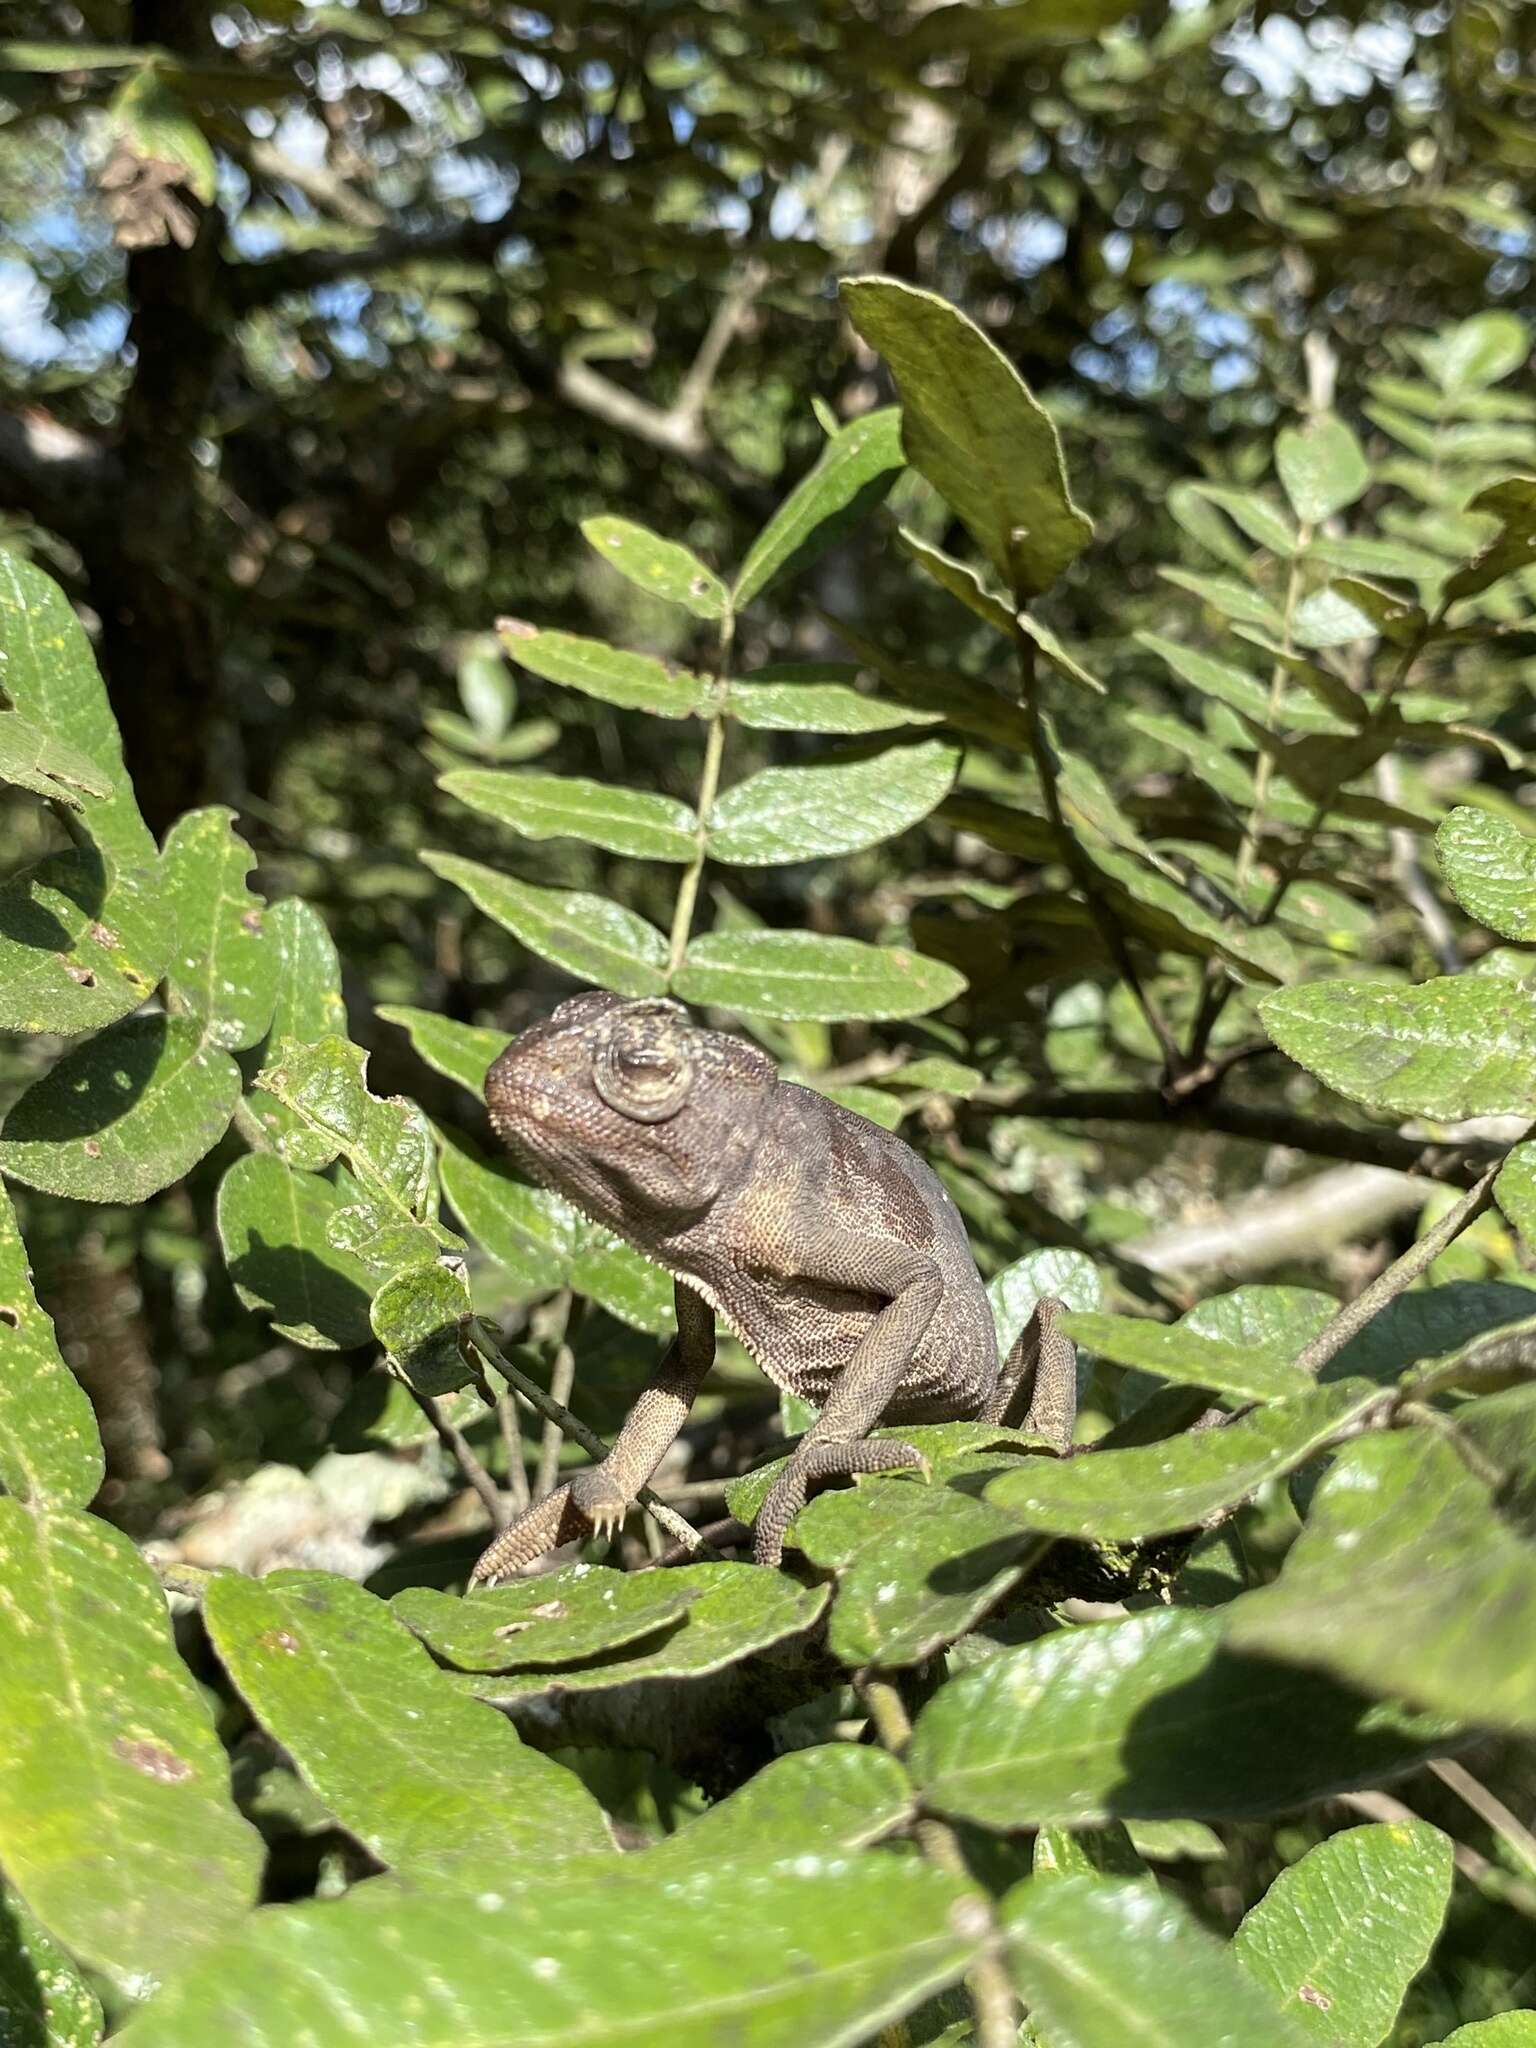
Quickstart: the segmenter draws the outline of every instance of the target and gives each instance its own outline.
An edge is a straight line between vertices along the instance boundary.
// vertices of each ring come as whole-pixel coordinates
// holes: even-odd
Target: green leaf
[[[803,1587],[785,1575],[765,1571],[754,1565],[729,1562],[683,1565],[666,1573],[669,1591],[693,1595],[682,1622],[656,1646],[645,1640],[602,1662],[558,1671],[466,1676],[452,1681],[473,1695],[496,1703],[536,1696],[556,1685],[565,1692],[584,1692],[653,1678],[675,1680],[707,1676],[810,1629],[826,1606],[830,1590],[826,1585]]]
[[[965,316],[937,296],[888,278],[844,279],[839,292],[856,331],[887,360],[901,392],[903,446],[908,459],[951,506],[1019,602],[1049,588],[1088,544],[1093,527],[1070,498],[1058,436],[1048,415],[998,348]]]
[[[906,553],[935,583],[1010,642],[1015,632],[1016,615],[1012,607],[986,585],[978,571],[908,529],[900,528],[897,535],[898,542]]]
[[[865,2039],[964,1972],[986,1921],[978,1902],[957,1881],[916,1861],[872,1854],[844,1859],[810,1855],[764,1866],[755,1858],[700,1870],[683,1883],[657,1888],[645,1856],[598,1861],[582,1875],[558,1876],[510,1895],[493,1887],[447,1898],[373,1882],[336,1901],[272,1907],[129,2023],[120,2048],[201,2048],[224,2039],[259,2048],[334,2039],[339,2010],[360,2038],[397,2041],[405,2013],[415,2048],[581,2048],[780,2048],[828,2048]]]
[[[17,1896],[0,1891],[0,2039],[11,2048],[96,2048],[102,2037],[104,2022],[101,2004],[63,1949],[56,1944]]]
[[[899,1667],[920,1663],[966,1632],[1021,1577],[1026,1564],[1046,1547],[1001,1511],[955,1488],[902,1478],[819,1495],[796,1519],[793,1542],[816,1567],[834,1572],[838,1586],[827,1639],[833,1655],[845,1666]]]
[[[1285,511],[1261,493],[1198,483],[1192,487],[1201,496],[1219,508],[1257,545],[1286,559],[1295,552],[1298,536]]]
[[[16,875],[0,889],[0,1030],[77,1036],[103,1028],[137,1008],[159,982],[171,955],[174,931],[160,896],[157,872],[124,866],[110,872],[94,847],[57,854]]]
[[[1469,563],[1449,577],[1443,593],[1447,602],[1477,594],[1507,576],[1530,566],[1536,559],[1536,477],[1511,477],[1482,491],[1472,498],[1466,510],[1486,514],[1500,521],[1497,535],[1478,549]]]
[[[1385,1387],[1412,1368],[1457,1353],[1482,1338],[1531,1317],[1532,1305],[1528,1289],[1503,1283],[1461,1281],[1433,1287],[1417,1287],[1391,1301],[1322,1369],[1323,1381],[1359,1375]]]
[[[1500,1209],[1519,1234],[1528,1249],[1536,1246],[1536,1142],[1526,1142],[1512,1147],[1495,1181],[1495,1193]]]
[[[476,745],[494,751],[502,745],[516,712],[516,690],[498,641],[484,634],[469,641],[457,661],[456,678],[458,692]]]
[[[289,1167],[277,1155],[245,1154],[226,1171],[217,1199],[217,1223],[226,1264],[240,1300],[248,1308],[271,1317],[276,1334],[313,1350],[349,1349],[370,1341],[369,1304],[373,1290],[369,1271],[361,1261],[334,1248],[326,1233],[348,1198],[330,1181]]]
[[[1410,1984],[1423,1967],[1438,1936],[1450,1895],[1453,1871],[1452,1844],[1436,1827],[1412,1818],[1404,1822],[1352,1827],[1319,1843],[1279,1875],[1265,1896],[1248,1912],[1232,1941],[1232,1954],[1301,2035],[1330,2048],[1375,2048],[1389,2033]]]
[[[86,809],[85,798],[103,799],[111,794],[111,783],[89,756],[65,742],[54,738],[15,712],[0,707],[0,783],[23,788],[78,812]]]
[[[1225,617],[1241,623],[1261,627],[1279,636],[1284,630],[1284,621],[1276,607],[1259,592],[1230,578],[1206,576],[1171,568],[1158,570],[1163,579],[1199,598]]]
[[[765,866],[843,854],[871,846],[900,833],[927,815],[945,797],[961,758],[958,747],[933,739],[889,748],[857,759],[824,761],[813,765],[767,768],[728,789],[714,806],[707,843],[711,857],[734,865]]]
[[[82,822],[108,864],[153,868],[159,851],[140,814],[123,763],[120,736],[84,630],[62,590],[35,566],[12,553],[0,551],[0,687],[17,712],[56,741],[68,744],[94,764],[113,793],[90,807]]]
[[[1443,873],[1455,897],[1467,913],[1504,936],[1522,943],[1536,942],[1536,839],[1521,831],[1513,822],[1492,812],[1466,805],[1453,808],[1436,833],[1436,849]]]
[[[736,608],[744,607],[778,581],[804,572],[819,556],[853,530],[881,503],[902,470],[901,415],[895,407],[887,407],[866,414],[839,429],[827,442],[814,467],[786,497],[748,550],[731,596]]]
[[[1235,1645],[1288,1662],[1320,1666],[1374,1693],[1392,1695],[1475,1723],[1529,1733],[1536,1731],[1536,1675],[1529,1649],[1536,1632],[1536,1544],[1521,1537],[1498,1512],[1487,1485],[1470,1470],[1452,1443],[1424,1429],[1368,1436],[1343,1449],[1317,1491],[1306,1526],[1274,1584],[1243,1596],[1229,1607]]]
[[[965,978],[949,966],[900,947],[875,946],[850,939],[803,932],[756,930],[706,934],[692,941],[673,988],[682,1000],[703,1006],[715,1006],[744,1015],[796,1020],[892,1019],[924,1014],[950,1002],[966,987]]]
[[[407,1588],[393,1598],[391,1609],[431,1650],[440,1662],[468,1672],[555,1669],[608,1655],[674,1628],[702,1590],[695,1585],[674,1586],[672,1572],[624,1572],[592,1564],[578,1566],[459,1597],[423,1587]]]
[[[70,1051],[11,1106],[0,1135],[0,1169],[31,1186],[84,1201],[138,1203],[179,1180],[214,1147],[229,1125],[240,1090],[240,1075],[230,1055],[205,1043],[200,1025],[190,1019],[147,1015],[127,1018]]]
[[[583,980],[631,997],[663,994],[667,986],[668,945],[660,932],[639,917],[604,897],[519,882],[483,865],[447,853],[428,851],[420,855],[426,867],[462,889],[480,909],[514,934],[525,946]]]
[[[570,1276],[575,1254],[592,1227],[558,1195],[520,1180],[502,1166],[488,1160],[459,1134],[439,1131],[439,1155],[444,1194],[467,1232],[512,1278],[527,1295],[544,1292],[563,1284]]]
[[[1227,1643],[1227,1620],[1252,1594],[1221,1609],[1156,1608],[1118,1620],[1056,1630],[949,1680],[919,1714],[906,1762],[929,1807],[998,1830],[1049,1824],[1100,1824],[1112,1818],[1225,1819],[1282,1811],[1411,1770],[1447,1738],[1446,1725],[1396,1712],[1320,1676],[1242,1654]]]
[[[203,1021],[208,1042],[234,1051],[255,1046],[266,1036],[272,1020],[280,968],[279,952],[263,925],[264,901],[246,887],[255,856],[234,829],[234,812],[218,805],[182,815],[167,836],[161,866],[161,885],[176,928],[176,947],[167,979],[173,998]]]
[[[1355,502],[1370,484],[1370,467],[1353,431],[1338,416],[1330,413],[1314,417],[1303,429],[1283,428],[1276,439],[1275,458],[1280,480],[1299,522],[1314,527]]]
[[[987,1487],[986,1498],[1030,1529],[1103,1542],[1135,1541],[1200,1525],[1207,1517],[1246,1498],[1262,1484],[1296,1469],[1352,1424],[1380,1397],[1370,1383],[1352,1379],[1294,1394],[1220,1428],[1190,1432],[1153,1444],[1094,1452],[1069,1460],[1031,1458]]]
[[[404,1098],[376,1098],[367,1087],[368,1055],[349,1041],[333,1034],[308,1045],[285,1039],[273,1048],[273,1062],[257,1077],[257,1086],[275,1095],[292,1110],[332,1159],[344,1153],[365,1188],[383,1203],[396,1222],[420,1224],[430,1215],[433,1177],[433,1147],[429,1128],[419,1107]]]
[[[1460,395],[1483,390],[1513,373],[1526,362],[1530,349],[1530,337],[1524,322],[1516,313],[1494,309],[1471,316],[1450,331],[1435,368],[1446,393]]]
[[[474,1380],[477,1372],[464,1347],[463,1336],[472,1309],[464,1263],[458,1258],[410,1265],[390,1276],[375,1294],[369,1314],[373,1331],[393,1362],[418,1392],[430,1397],[453,1392]]]
[[[1107,694],[1105,686],[1079,663],[1053,631],[1026,610],[1017,615],[1018,630],[1032,642],[1049,664],[1062,675],[1093,695],[1102,696]]]
[[[1240,1400],[1267,1401],[1300,1393],[1311,1385],[1293,1366],[1294,1346],[1266,1350],[1216,1336],[1199,1334],[1184,1324],[1169,1325],[1141,1317],[1089,1313],[1069,1315],[1062,1324],[1067,1335],[1099,1357],[1150,1373],[1177,1384],[1197,1386]]]
[[[1536,2048],[1536,2011],[1512,2011],[1458,2028],[1440,2044],[1440,2048]]]
[[[1444,976],[1405,990],[1375,983],[1330,982],[1309,984],[1273,994],[1259,1006],[1263,1023],[1279,1048],[1334,1090],[1371,1108],[1404,1115],[1458,1118],[1487,1114],[1529,1114],[1536,1109],[1536,1007],[1522,987],[1490,979]]]
[[[672,1330],[674,1323],[674,1286],[670,1275],[619,1238],[595,1225],[588,1227],[572,1261],[568,1284],[631,1326],[654,1334]]]
[[[1294,953],[1284,935],[1270,927],[1253,927],[1217,916],[1204,908],[1184,884],[1169,879],[1140,856],[1106,844],[1090,843],[1083,848],[1096,869],[1115,885],[1111,897],[1128,899],[1128,916],[1164,944],[1229,961],[1248,979],[1255,975],[1274,981],[1286,979],[1295,969]]]
[[[944,714],[860,692],[853,685],[860,672],[858,665],[827,662],[785,663],[758,669],[729,683],[725,707],[728,715],[752,729],[835,734],[863,734],[908,725],[939,723]]]
[[[199,1946],[216,1938],[254,1904],[263,1855],[261,1840],[238,1814],[230,1798],[227,1760],[198,1689],[176,1651],[163,1595],[129,1537],[94,1518],[70,1511],[34,1513],[12,1498],[0,1499],[0,1713],[7,1735],[0,1747],[0,1856],[8,1877],[57,1940],[130,1993],[181,1968]]]
[[[692,860],[697,850],[697,818],[688,805],[661,795],[583,779],[542,773],[463,769],[439,777],[440,788],[529,839],[572,837],[620,854],[678,862]]]
[[[1005,1360],[1040,1298],[1055,1297],[1074,1310],[1090,1311],[1098,1307],[1103,1291],[1100,1275],[1086,1254],[1060,1247],[1047,1247],[1028,1254],[997,1273],[986,1286],[997,1334],[1000,1357]]]
[[[464,1024],[428,1011],[400,1005],[380,1005],[375,1015],[406,1030],[416,1055],[431,1069],[460,1084],[479,1100],[483,1100],[486,1075],[490,1067],[513,1040],[510,1034],[488,1028]]]
[[[602,516],[583,520],[580,531],[592,547],[632,584],[703,619],[719,619],[730,605],[725,586],[687,547],[659,536],[639,524],[617,517]]]
[[[338,1820],[380,1863],[417,1883],[474,1887],[540,1879],[569,1856],[612,1855],[613,1843],[601,1810],[573,1773],[522,1743],[510,1723],[460,1696],[386,1604],[347,1579],[316,1571],[279,1571],[257,1581],[229,1572],[209,1583],[203,1612],[214,1648],[256,1717],[292,1759],[300,1775]]]
[[[616,649],[596,639],[555,631],[542,631],[514,618],[497,620],[497,630],[509,655],[521,666],[542,677],[617,706],[668,718],[685,718],[708,708],[710,687],[706,680],[657,658]]]
[[[880,1085],[904,1091],[913,1090],[926,1095],[940,1095],[964,1099],[972,1098],[985,1083],[980,1070],[942,1055],[932,1055],[913,1060],[881,1079]]]
[[[308,1045],[328,1036],[346,1036],[347,1023],[338,953],[320,914],[300,899],[287,898],[268,909],[265,920],[268,939],[276,951],[278,963],[274,1005],[267,1043],[274,1048],[286,1038]],[[290,1167],[318,1170],[334,1158],[335,1148],[328,1136],[317,1135],[298,1115],[268,1093],[244,1101],[236,1117],[247,1136],[272,1148]]]
[[[60,1353],[51,1319],[35,1299],[27,1253],[8,1194],[0,1182],[0,1341],[5,1357],[0,1376],[0,1487],[31,1505],[85,1506],[94,1497],[105,1475],[102,1448],[91,1403]]]
[[[912,1815],[912,1788],[899,1762],[883,1750],[839,1741],[794,1751],[771,1760],[736,1790],[684,1824],[662,1842],[644,1852],[644,1867],[654,1881],[682,1872],[694,1873],[718,1866],[761,1867],[804,1856],[821,1857],[844,1854],[892,1832]]]
[[[1005,1897],[1002,1911],[1009,1961],[1017,1988],[1054,2048],[1233,2048],[1233,2043],[1262,2043],[1264,2048],[1300,2048],[1304,2038],[1236,1964],[1226,1946],[1198,1924],[1178,1901],[1137,1880],[1073,1876],[1019,1884]]]
[[[176,164],[182,172],[181,180],[206,207],[214,204],[217,188],[217,164],[213,149],[184,100],[172,91],[156,63],[144,64],[122,84],[106,110],[113,129],[141,161]]]

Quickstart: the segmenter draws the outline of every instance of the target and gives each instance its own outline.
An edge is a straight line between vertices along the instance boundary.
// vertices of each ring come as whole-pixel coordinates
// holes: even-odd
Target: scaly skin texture
[[[485,1088],[492,1125],[519,1165],[673,1274],[679,1332],[604,1460],[534,1507],[498,1537],[477,1564],[471,1583],[490,1583],[558,1543],[614,1530],[678,1433],[713,1359],[716,1316],[732,1329],[771,1380],[821,1409],[767,1497],[754,1529],[754,1557],[778,1564],[785,1533],[814,1481],[923,1462],[910,1444],[865,1438],[876,1423],[1007,1417],[1028,1399],[1027,1423],[1064,1451],[1070,1442],[1074,1400],[1072,1348],[1054,1327],[1055,1303],[1043,1303],[1001,1372],[991,1310],[954,1203],[932,1171],[899,1138],[810,1090],[779,1079],[769,1057],[741,1039],[696,1027],[677,1003],[591,992],[571,999],[521,1037],[492,1065]]]

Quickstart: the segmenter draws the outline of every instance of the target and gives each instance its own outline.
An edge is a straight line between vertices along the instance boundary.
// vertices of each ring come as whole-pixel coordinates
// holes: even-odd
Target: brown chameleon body
[[[492,1065],[485,1088],[492,1124],[518,1164],[674,1275],[680,1332],[607,1459],[504,1531],[476,1567],[477,1582],[499,1576],[559,1541],[615,1525],[672,1440],[713,1357],[713,1317],[720,1316],[772,1380],[822,1410],[758,1517],[758,1560],[777,1563],[784,1531],[814,1478],[921,1462],[909,1445],[863,1439],[875,1423],[952,1420],[1002,1412],[1018,1374],[1000,1373],[992,1313],[954,1203],[933,1172],[899,1138],[810,1090],[779,1079],[770,1058],[741,1039],[697,1028],[675,1002],[591,993],[571,999],[521,1037]],[[1060,1406],[1060,1371],[1050,1401]]]

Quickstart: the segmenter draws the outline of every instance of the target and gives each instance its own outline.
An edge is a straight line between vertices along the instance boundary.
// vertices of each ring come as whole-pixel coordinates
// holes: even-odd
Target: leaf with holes
[[[369,1342],[372,1277],[364,1263],[332,1246],[327,1230],[347,1198],[330,1180],[291,1168],[273,1154],[249,1154],[235,1161],[223,1177],[217,1201],[217,1224],[227,1268],[240,1300],[248,1308],[270,1317],[276,1334],[312,1349],[348,1349]]]
[[[567,1857],[612,1857],[613,1843],[602,1811],[574,1774],[522,1743],[510,1723],[457,1694],[417,1640],[373,1594],[331,1573],[281,1570],[257,1581],[229,1572],[210,1582],[204,1610],[211,1641],[237,1689],[330,1812],[380,1862],[414,1883],[475,1888],[543,1879]]]
[[[176,931],[175,954],[166,980],[177,1002],[203,1020],[208,1042],[234,1051],[255,1046],[267,1035],[275,1004],[280,967],[279,951],[264,927],[265,902],[245,885],[255,857],[234,829],[234,812],[218,806],[183,814],[168,834],[161,863],[161,884]]]
[[[708,847],[711,857],[734,865],[755,866],[782,864],[849,853],[887,840],[925,817],[946,795],[959,764],[959,749],[934,739],[854,759],[764,769],[725,792],[716,804],[710,823]]]
[[[597,640],[564,632],[539,630],[519,620],[503,619],[496,623],[503,645],[512,659],[538,676],[617,706],[667,718],[685,718],[708,710],[711,685],[703,678],[651,656],[624,651]]]
[[[1347,1829],[1315,1845],[1297,1862],[1282,1871],[1263,1898],[1247,1914],[1232,1940],[1232,1954],[1300,2034],[1326,2048],[1374,2048],[1388,2036],[1409,1986],[1428,1960],[1449,1904],[1453,1871],[1451,1842],[1437,1827],[1413,1819]]]
[[[174,928],[161,899],[157,871],[123,866],[110,872],[95,848],[83,848],[52,856],[0,886],[0,1030],[78,1036],[103,1028],[140,1006],[158,983],[171,956]]]
[[[1520,985],[1485,977],[1443,976],[1412,988],[1336,981],[1310,984],[1278,992],[1261,1003],[1260,1015],[1274,1042],[1294,1060],[1339,1093],[1378,1111],[1443,1118],[1536,1113],[1536,1004]]]
[[[0,1499],[0,1710],[7,1736],[0,1748],[0,1853],[7,1875],[57,1940],[128,1991],[142,1993],[148,1979],[171,1975],[254,1906],[263,1857],[261,1840],[238,1814],[230,1797],[228,1762],[203,1699],[175,1648],[162,1591],[131,1540],[101,1521],[69,1510],[32,1512],[16,1500]]]
[[[464,1260],[450,1257],[427,1263],[412,1263],[393,1273],[376,1292],[370,1308],[371,1328],[391,1360],[420,1394],[433,1397],[454,1392],[477,1377],[477,1370],[466,1350],[464,1335],[472,1309]]]
[[[875,1020],[915,1016],[943,1007],[965,989],[965,978],[953,968],[900,947],[875,946],[851,939],[804,932],[755,931],[709,933],[692,941],[673,988],[682,1001],[781,1020]]]
[[[331,1034],[308,1045],[287,1038],[273,1047],[271,1061],[255,1083],[287,1105],[332,1159],[344,1153],[359,1180],[399,1223],[422,1224],[431,1214],[434,1154],[430,1130],[419,1107],[403,1098],[378,1098],[367,1087],[368,1055],[346,1039]]]
[[[480,909],[508,930],[528,948],[585,981],[633,997],[664,994],[667,983],[668,948],[664,937],[651,925],[606,897],[521,883],[490,868],[447,853],[427,851],[420,858],[434,872],[461,888]]]
[[[747,551],[731,599],[740,609],[778,582],[799,574],[861,522],[881,503],[902,470],[901,418],[897,408],[888,407],[868,413],[837,430],[827,442],[815,466],[786,497]]]
[[[534,772],[463,769],[440,777],[441,788],[528,839],[571,837],[624,855],[678,862],[690,861],[697,849],[697,819],[687,804],[661,795],[583,779]]]
[[[1444,820],[1436,833],[1436,850],[1444,876],[1460,905],[1479,922],[1521,944],[1536,941],[1536,840],[1503,817],[1471,806],[1457,806]]]
[[[218,1143],[230,1122],[240,1090],[240,1075],[230,1055],[205,1043],[200,1024],[186,1018],[151,1015],[126,1018],[70,1051],[12,1105],[0,1130],[0,1169],[31,1186],[79,1200],[139,1203],[179,1180]]]
[[[969,319],[936,295],[887,278],[844,279],[839,292],[856,331],[889,363],[902,398],[902,444],[908,460],[926,477],[966,526],[1018,603],[1049,588],[1088,544],[1093,527],[1071,500],[1060,445],[1051,419],[1005,356]]]
[[[8,1193],[0,1182],[0,1347],[5,1357],[0,1376],[0,1486],[25,1503],[84,1507],[95,1496],[104,1476],[103,1451],[91,1403],[60,1352],[51,1319],[35,1298],[26,1249]]]

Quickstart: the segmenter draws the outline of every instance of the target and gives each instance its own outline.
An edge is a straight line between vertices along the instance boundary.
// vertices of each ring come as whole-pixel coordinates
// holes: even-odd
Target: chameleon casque
[[[1038,1311],[1001,1369],[991,1309],[954,1202],[935,1175],[900,1138],[810,1089],[781,1080],[770,1057],[742,1039],[698,1027],[677,1002],[589,992],[570,999],[522,1035],[492,1064],[485,1086],[491,1123],[519,1166],[668,1271],[675,1280],[677,1334],[602,1462],[581,1472],[503,1531],[477,1562],[471,1584],[493,1582],[557,1544],[614,1530],[680,1430],[714,1358],[716,1317],[725,1322],[772,1381],[821,1409],[767,1496],[753,1531],[756,1561],[776,1566],[787,1529],[817,1481],[923,1463],[912,1445],[866,1436],[877,1423],[1021,1418],[1061,1450],[1068,1448],[1075,1404],[1072,1347]]]

